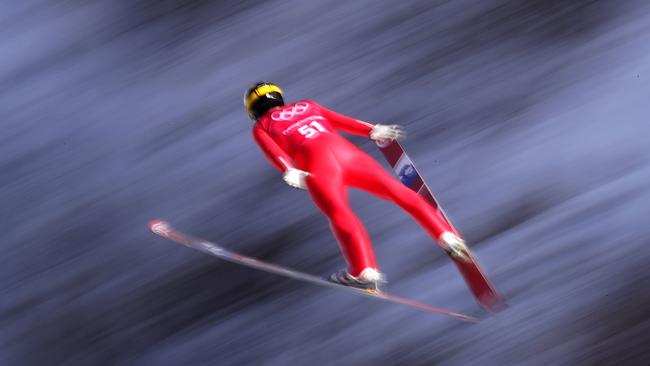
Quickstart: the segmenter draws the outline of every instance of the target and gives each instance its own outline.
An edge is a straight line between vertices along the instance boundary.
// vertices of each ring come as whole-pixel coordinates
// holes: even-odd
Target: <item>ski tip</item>
[[[435,312],[460,320],[472,323],[480,323],[481,319],[480,319],[476,317],[464,314],[445,310],[441,309]]]
[[[475,317],[463,314],[455,314],[455,316],[457,319],[472,323],[476,324],[480,323],[480,319]]]
[[[488,301],[485,304],[481,304],[484,306],[485,310],[492,314],[496,314],[501,312],[507,309],[509,307],[508,303],[502,298],[500,297],[496,300]]]
[[[161,219],[156,219],[148,222],[147,227],[154,233],[162,236],[166,236],[171,230],[171,227],[169,223]]]
[[[160,223],[165,223],[165,221],[161,219],[153,219],[155,220],[150,220],[147,224],[148,228],[151,229],[157,225],[162,224]]]

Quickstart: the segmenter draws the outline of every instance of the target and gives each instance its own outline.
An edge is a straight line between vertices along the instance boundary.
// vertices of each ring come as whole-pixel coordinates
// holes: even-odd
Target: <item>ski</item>
[[[346,291],[350,293],[382,300],[394,303],[406,305],[410,307],[428,312],[440,314],[460,320],[470,322],[478,322],[477,318],[426,304],[410,299],[382,292],[377,292],[349,287],[334,283],[320,277],[294,270],[230,251],[215,243],[188,235],[174,229],[168,222],[161,220],[153,220],[148,223],[149,230],[162,237],[191,248],[226,261],[266,272],[313,284],[325,287]]]
[[[457,236],[462,237],[452,224],[412,161],[406,153],[404,149],[398,141],[393,140],[391,141],[379,141],[376,143],[379,149],[394,171],[400,181],[409,188],[424,197],[441,215],[446,221]],[[495,313],[505,308],[506,304],[503,298],[497,291],[488,279],[470,252],[468,252],[470,261],[463,261],[450,256],[453,261],[462,275],[470,290],[481,306],[486,310],[490,312]]]

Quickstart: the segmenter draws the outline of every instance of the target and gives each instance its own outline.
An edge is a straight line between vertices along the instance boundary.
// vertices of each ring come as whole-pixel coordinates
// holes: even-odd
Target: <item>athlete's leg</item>
[[[358,218],[350,208],[346,188],[344,184],[340,167],[334,166],[324,168],[322,166],[306,180],[308,190],[313,200],[320,209],[329,219],[331,228],[347,261],[349,273],[353,276],[359,276],[364,269],[369,268],[377,269],[374,253],[367,232]],[[327,156],[321,156],[320,165],[326,164]]]
[[[369,156],[364,153],[357,153],[354,159],[348,161],[345,168],[345,183],[373,194],[381,198],[389,200],[398,205],[410,214],[429,234],[434,240],[439,241],[441,235],[445,232],[453,232],[453,230],[435,208],[428,203],[424,198],[401,183],[387,172],[374,160]]]

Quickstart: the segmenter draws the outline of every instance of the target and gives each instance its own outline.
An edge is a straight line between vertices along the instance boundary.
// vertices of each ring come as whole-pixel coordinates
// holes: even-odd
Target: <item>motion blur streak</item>
[[[650,159],[648,104],[650,97],[650,2],[638,0],[329,1],[29,0],[0,1],[0,195],[2,232],[0,263],[0,365],[649,365],[650,299],[649,239]],[[241,96],[249,83],[262,79],[280,84],[290,100],[309,97],[330,108],[374,123],[400,123],[408,130],[407,148],[495,283],[509,299],[510,309],[475,326],[283,279],[221,262],[156,237],[146,230],[147,220],[162,216],[185,231],[217,241],[228,248],[311,273],[326,275],[344,265],[325,221],[304,192],[287,188],[253,143]],[[481,314],[456,271],[418,226],[398,208],[355,191],[352,204],[367,225],[393,292],[457,311]],[[379,157],[369,141],[352,138],[368,152]]]

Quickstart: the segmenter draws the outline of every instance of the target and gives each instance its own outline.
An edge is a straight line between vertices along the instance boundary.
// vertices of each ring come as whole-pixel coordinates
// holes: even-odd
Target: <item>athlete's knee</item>
[[[354,213],[350,210],[340,210],[329,216],[330,223],[334,226],[336,230],[343,234],[349,235],[353,235],[358,231],[361,224],[359,220]]]
[[[389,191],[389,195],[394,202],[404,209],[409,210],[418,209],[419,203],[419,197],[417,193],[404,186],[400,185],[401,186],[392,186]]]
[[[342,200],[338,197],[327,197],[321,200],[319,205],[324,214],[331,219],[337,217],[349,215],[351,212],[351,210],[347,204]]]

